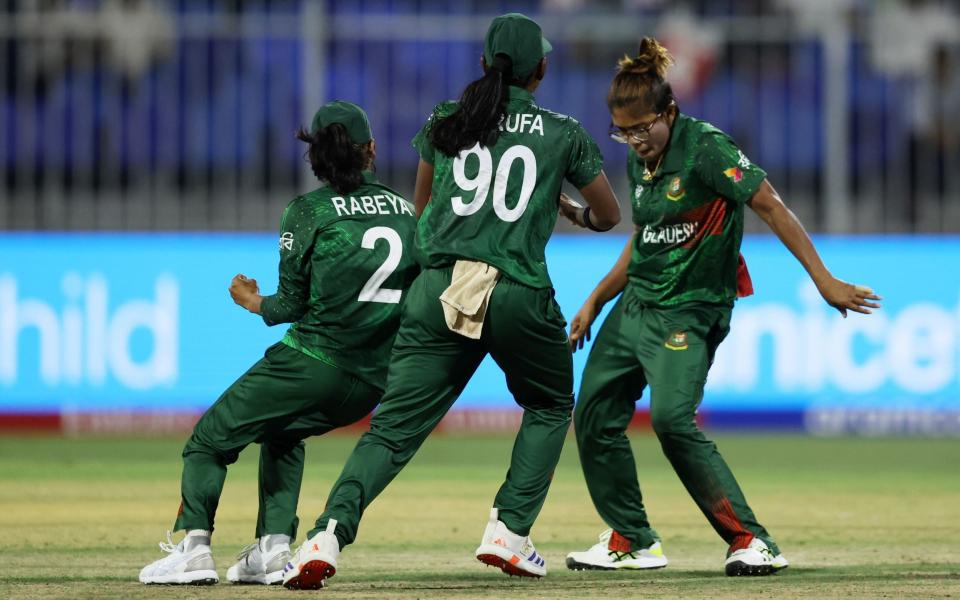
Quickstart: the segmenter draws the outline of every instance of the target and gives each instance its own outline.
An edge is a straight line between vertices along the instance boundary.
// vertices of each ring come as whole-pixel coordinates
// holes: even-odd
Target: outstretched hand
[[[240,306],[252,312],[259,312],[259,302],[260,298],[259,289],[256,279],[248,278],[242,274],[237,274],[232,280],[229,288],[229,292],[234,302]]]
[[[883,299],[874,293],[873,289],[866,286],[852,284],[832,277],[825,283],[817,288],[826,302],[840,312],[846,319],[848,310],[864,314],[871,314],[871,309],[878,309],[882,306],[877,302]]]
[[[591,326],[597,316],[598,310],[593,302],[588,301],[581,308],[572,319],[570,326],[569,342],[572,352],[576,351],[583,348],[585,341],[591,341]]]
[[[585,224],[583,221],[582,214],[584,209],[581,205],[564,193],[561,192],[559,200],[559,209],[561,215],[577,227],[585,228]]]

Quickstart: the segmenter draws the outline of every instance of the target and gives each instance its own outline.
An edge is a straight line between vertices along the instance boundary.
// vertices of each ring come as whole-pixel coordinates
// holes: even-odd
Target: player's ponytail
[[[362,171],[370,167],[371,159],[371,146],[367,144],[355,144],[351,139],[345,127],[339,123],[332,123],[311,134],[302,128],[297,133],[297,138],[310,145],[306,153],[314,173],[320,180],[325,181],[340,194],[347,194],[363,184]]]
[[[670,83],[664,79],[668,69],[674,62],[667,49],[654,38],[644,37],[640,44],[637,55],[633,57],[625,56],[618,61],[617,72],[608,91],[607,101],[609,109],[620,108],[636,105],[644,112],[662,113],[675,100]]]
[[[431,126],[428,134],[431,144],[444,155],[455,156],[462,150],[470,148],[478,143],[482,146],[494,145],[499,134],[499,126],[504,116],[508,99],[508,88],[511,83],[520,83],[514,78],[512,61],[506,54],[496,54],[491,65],[487,65],[484,76],[472,82],[464,89],[457,108],[452,114],[439,120]]]

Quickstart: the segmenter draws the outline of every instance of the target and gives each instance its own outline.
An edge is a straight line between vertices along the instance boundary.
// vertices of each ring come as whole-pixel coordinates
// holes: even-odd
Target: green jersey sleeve
[[[579,189],[584,187],[593,181],[601,173],[603,166],[603,157],[596,142],[578,122],[574,121],[569,133],[571,142],[568,166],[565,175],[566,180]]]
[[[280,259],[279,266],[279,282],[277,292],[272,295],[263,297],[261,305],[261,315],[265,323],[269,326],[297,321],[308,311],[311,281],[311,260],[316,230],[312,217],[305,209],[305,202],[292,201],[285,210],[281,220],[279,246]]]
[[[695,171],[704,184],[722,196],[733,200],[739,204],[745,204],[754,194],[766,177],[766,172],[750,161],[729,136],[718,131],[705,133],[700,141],[696,150]]]
[[[438,104],[433,110],[427,121],[413,139],[411,143],[422,160],[432,165],[435,163],[435,155],[436,151],[429,139],[430,129],[437,121],[451,114],[456,110],[457,106],[455,102],[448,101]]]

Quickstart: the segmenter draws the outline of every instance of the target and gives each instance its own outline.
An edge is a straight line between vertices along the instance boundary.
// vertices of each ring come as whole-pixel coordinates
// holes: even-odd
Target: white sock
[[[186,533],[184,549],[188,551],[195,547],[203,545],[210,546],[212,531],[196,529],[194,530],[188,530]]]
[[[263,536],[259,539],[261,551],[268,552],[281,545],[289,546],[292,540],[291,537],[285,534],[268,534]]]

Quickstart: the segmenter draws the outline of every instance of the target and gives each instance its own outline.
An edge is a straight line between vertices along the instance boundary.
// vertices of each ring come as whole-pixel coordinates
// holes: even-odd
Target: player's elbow
[[[619,223],[621,219],[621,215],[619,207],[616,203],[609,203],[609,205],[602,205],[595,208],[592,205],[590,213],[591,221],[598,229],[603,230],[611,229]]]

